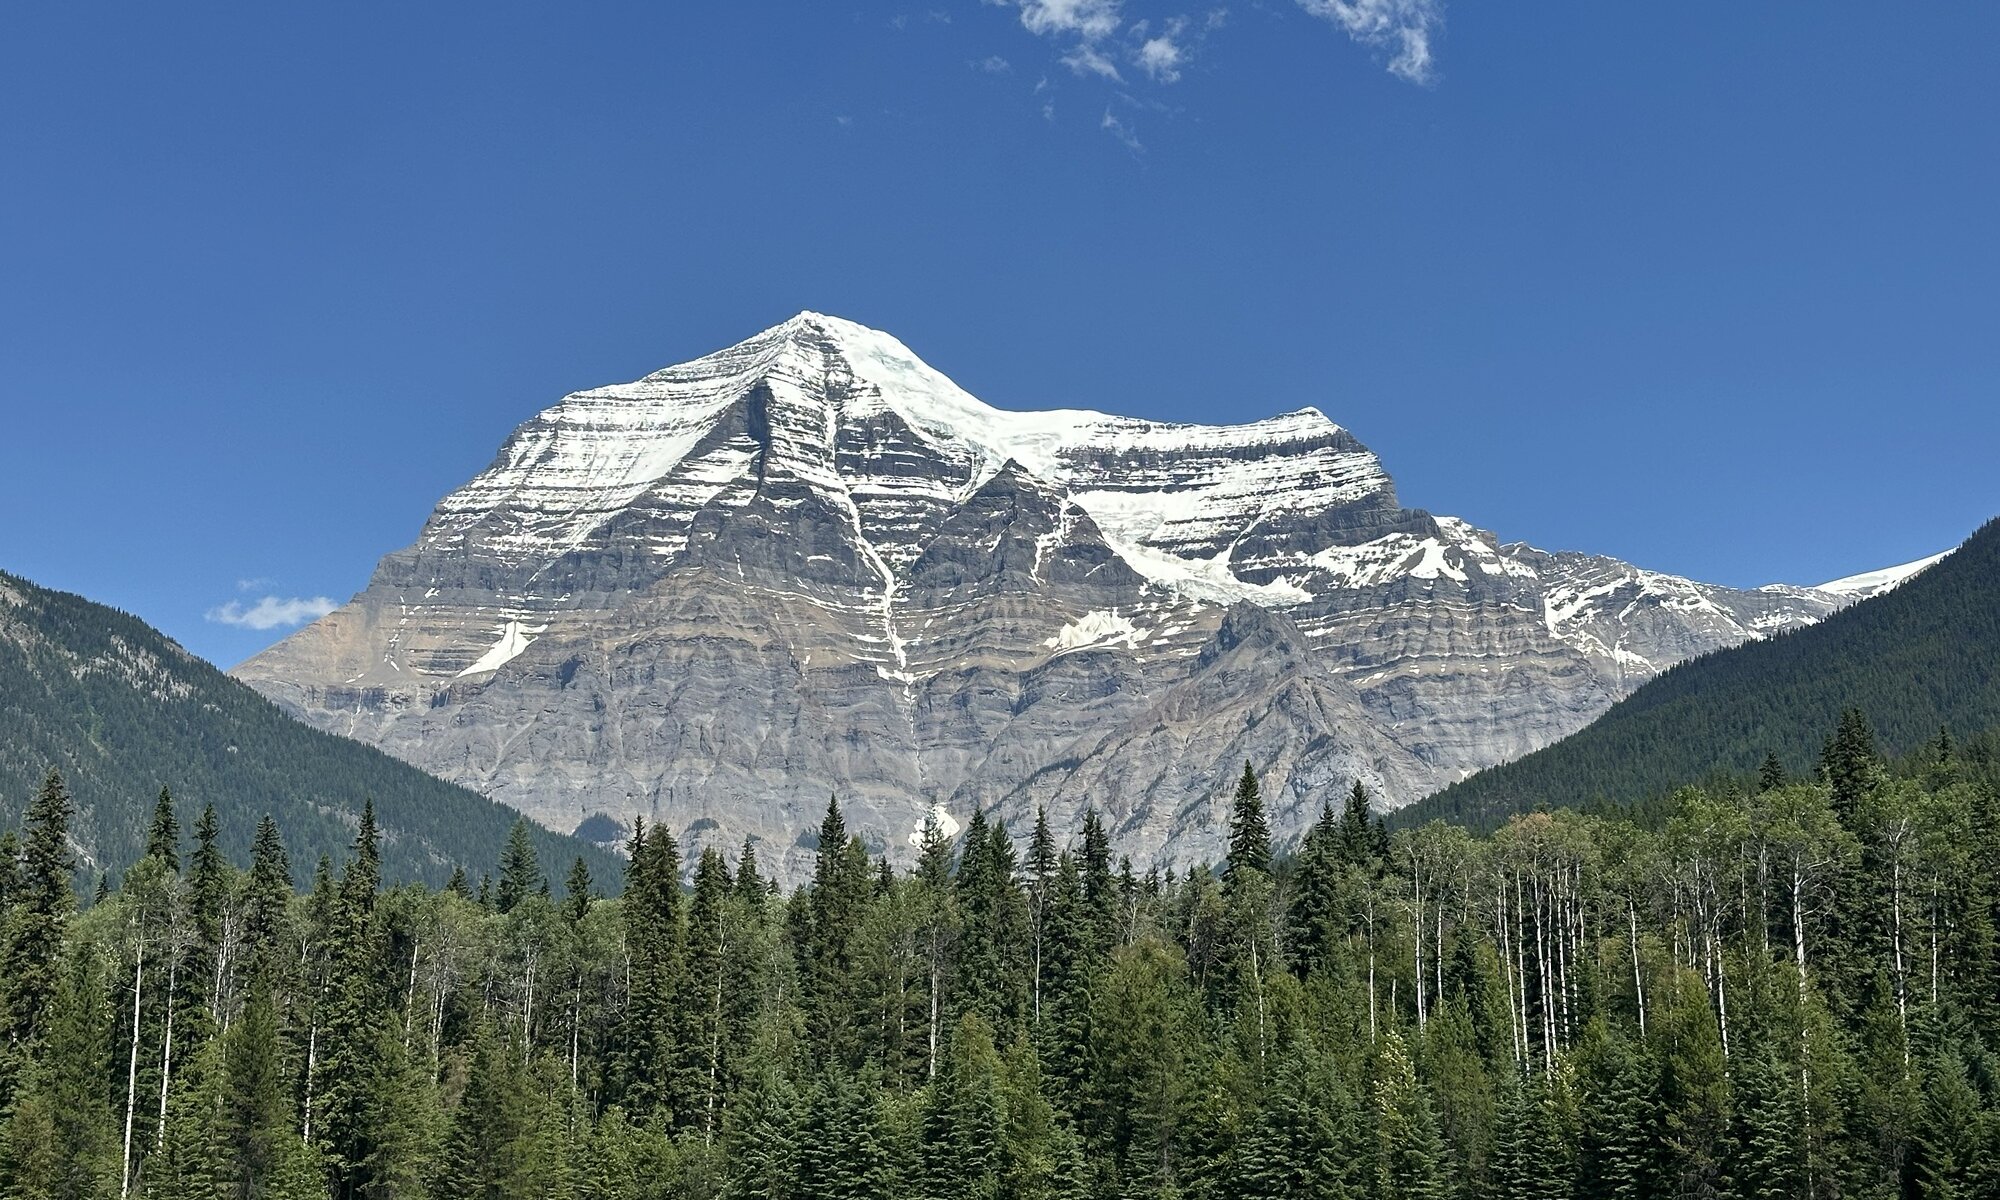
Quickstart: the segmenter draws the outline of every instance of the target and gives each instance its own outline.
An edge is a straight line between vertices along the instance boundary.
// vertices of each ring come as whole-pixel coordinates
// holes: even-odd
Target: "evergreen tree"
[[[298,1153],[297,1136],[290,1123],[290,1102],[281,1072],[278,1015],[269,978],[262,971],[252,977],[241,1014],[223,1040],[223,1086],[220,1090],[216,1125],[220,1189],[227,1200],[255,1200],[276,1195],[279,1182]]]
[[[1338,828],[1337,844],[1339,862],[1349,866],[1359,866],[1367,862],[1373,851],[1374,838],[1369,796],[1362,782],[1357,779],[1353,784],[1343,808]]]
[[[527,1193],[523,1187],[529,1173],[528,1144],[529,1127],[522,1079],[514,1058],[501,1039],[490,1028],[482,1030],[474,1045],[465,1088],[452,1122],[436,1193],[466,1200],[507,1200]]]
[[[672,1005],[682,966],[684,932],[681,904],[679,847],[673,835],[662,825],[647,826],[635,821],[623,914],[631,960],[628,1008],[620,1032],[623,1049],[618,1092],[631,1115],[648,1119],[669,1102],[674,1066]]]
[[[594,899],[592,878],[588,865],[582,857],[578,856],[574,860],[565,881],[565,897],[563,912],[565,919],[573,927],[581,923],[588,914]]]
[[[1759,771],[1759,791],[1771,791],[1784,786],[1788,781],[1787,773],[1782,763],[1774,752],[1767,752]]]
[[[1272,855],[1270,835],[1257,778],[1250,763],[1246,760],[1233,798],[1225,885],[1233,891],[1244,870],[1268,874]]]
[[[871,891],[866,852],[857,839],[850,839],[837,800],[831,799],[819,832],[814,873],[806,907],[807,939],[800,967],[804,977],[808,1043],[818,1062],[858,1067],[861,1047],[854,1003],[855,965],[852,952],[854,934]]]
[[[253,972],[261,968],[275,968],[281,945],[292,893],[289,858],[275,822],[269,815],[264,815],[257,826],[250,869],[243,900],[244,948]]]
[[[70,884],[76,866],[69,852],[68,835],[73,806],[59,773],[51,771],[26,813],[27,834],[23,842],[20,895],[6,922],[4,954],[0,954],[5,972],[5,1044],[10,1053],[6,1061],[0,1100],[11,1095],[23,1065],[16,1056],[31,1049],[42,1033],[50,1000],[56,990],[68,921],[76,903]]]
[[[1383,1037],[1374,1065],[1375,1195],[1379,1200],[1443,1200],[1449,1193],[1445,1172],[1445,1150],[1439,1135],[1431,1102],[1417,1077],[1408,1050],[1400,1035],[1392,1030]]]
[[[1880,754],[1872,727],[1860,709],[1848,708],[1842,712],[1837,729],[1828,742],[1821,758],[1820,766],[1822,777],[1831,790],[1831,800],[1834,811],[1844,824],[1852,828],[1866,794],[1873,784],[1880,764]]]
[[[47,1033],[5,1126],[5,1195],[22,1200],[79,1200],[116,1194],[119,1172],[117,1135],[103,1085],[108,1077],[111,1015],[105,996],[105,977],[93,949],[86,945],[52,966],[56,985],[39,1014]]]
[[[163,786],[159,794],[148,831],[144,854],[148,857],[159,859],[177,873],[181,866],[179,855],[180,828],[170,791]]]
[[[509,913],[528,897],[542,892],[546,887],[529,834],[526,817],[515,820],[501,859],[499,883],[495,898],[497,910],[503,914]]]

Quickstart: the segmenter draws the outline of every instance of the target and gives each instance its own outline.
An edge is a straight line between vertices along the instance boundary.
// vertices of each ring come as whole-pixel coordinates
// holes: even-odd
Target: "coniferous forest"
[[[871,860],[829,805],[811,884],[785,896],[761,875],[753,850],[686,861],[667,830],[638,829],[624,880],[592,880],[585,864],[541,864],[523,827],[478,882],[385,887],[372,811],[343,863],[320,862],[301,895],[278,827],[262,822],[248,864],[226,862],[213,810],[188,831],[161,802],[139,863],[91,899],[76,894],[65,785],[52,775],[0,851],[6,913],[0,982],[0,1191],[9,1197],[1112,1198],[1962,1197],[2000,1192],[2000,769],[1989,750],[1941,736],[1916,756],[1885,762],[1864,717],[1847,714],[1807,778],[1772,762],[1753,786],[1681,791],[1669,805],[1632,814],[1529,813],[1483,839],[1444,823],[1390,833],[1360,792],[1331,797],[1296,853],[1275,855],[1252,767],[1236,786],[1226,866],[1137,874],[1094,814],[1073,830],[1009,830],[975,816],[956,842],[931,832],[912,871]]]

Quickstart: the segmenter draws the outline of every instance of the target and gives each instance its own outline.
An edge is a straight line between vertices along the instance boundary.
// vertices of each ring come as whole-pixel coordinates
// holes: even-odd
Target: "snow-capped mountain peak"
[[[1019,829],[1042,803],[1058,818],[1089,802],[1119,822],[1128,845],[1163,857],[1210,858],[1226,818],[1212,792],[1250,757],[1265,770],[1281,835],[1311,817],[1323,792],[1362,779],[1392,805],[1569,733],[1637,684],[1685,657],[1815,621],[1873,585],[1737,590],[1500,539],[1467,521],[1403,507],[1378,457],[1316,407],[1226,426],[1174,423],[1075,409],[1016,411],[985,404],[884,331],[805,311],[736,344],[629,382],[575,392],[518,426],[489,467],[439,503],[415,545],[388,555],[354,602],[240,667],[239,674],[316,724],[362,738],[564,828],[596,813],[667,821],[681,835],[735,847],[745,834],[768,839],[776,870],[801,867],[787,834],[837,790],[855,825],[894,846],[933,809],[999,812]]]

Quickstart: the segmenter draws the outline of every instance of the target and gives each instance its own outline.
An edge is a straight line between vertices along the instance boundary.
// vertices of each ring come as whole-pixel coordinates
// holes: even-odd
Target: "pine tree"
[[[1237,1150],[1231,1192],[1245,1200],[1299,1200],[1305,1196],[1338,1200],[1354,1194],[1348,1175],[1351,1133],[1343,1127],[1349,1100],[1305,1059],[1289,1055],[1277,1072]]]
[[[516,820],[511,829],[500,865],[500,878],[496,896],[496,909],[503,914],[509,913],[525,899],[544,890],[546,886],[529,834],[525,817]]]
[[[1787,773],[1782,763],[1774,752],[1767,752],[1759,771],[1759,792],[1768,792],[1784,786],[1788,781]]]
[[[58,985],[68,921],[76,905],[71,886],[75,865],[68,848],[68,831],[74,808],[60,775],[52,770],[26,813],[27,835],[24,839],[19,900],[8,917],[1,963],[5,972],[5,1045],[10,1049],[0,1087],[0,1102],[12,1095],[24,1064],[18,1058],[41,1037],[50,1002]]]
[[[223,1039],[223,1081],[217,1115],[218,1161],[224,1173],[220,1183],[227,1200],[250,1200],[273,1195],[278,1181],[297,1152],[297,1135],[290,1125],[290,1102],[281,1072],[278,1018],[270,980],[261,971],[251,978],[242,1012]]]
[[[620,1033],[623,1048],[618,1095],[630,1114],[641,1119],[649,1118],[669,1103],[674,1063],[672,1003],[682,968],[684,930],[681,907],[679,846],[666,827],[635,822],[626,893],[622,908],[631,957],[629,1002]]]
[[[806,904],[807,940],[801,962],[807,1023],[807,1042],[817,1061],[858,1067],[861,1047],[854,1003],[855,967],[852,956],[853,937],[871,890],[866,853],[857,839],[850,839],[837,800],[831,799],[819,832],[813,879]]]
[[[292,893],[289,859],[274,819],[267,814],[259,820],[253,846],[252,862],[243,897],[244,950],[252,973],[265,968],[274,968],[281,949]]]
[[[1449,1194],[1445,1173],[1445,1153],[1429,1098],[1418,1080],[1405,1043],[1393,1029],[1384,1035],[1376,1056],[1374,1073],[1375,1191],[1376,1200],[1441,1200]]]
[[[588,914],[594,900],[592,875],[583,857],[577,856],[574,860],[565,881],[565,895],[563,914],[566,921],[573,928],[581,923]]]
[[[1837,729],[1826,745],[1820,764],[1822,776],[1831,790],[1831,801],[1835,813],[1851,830],[1866,794],[1872,788],[1880,767],[1880,754],[1872,727],[1863,713],[1854,707],[1842,711]]]
[[[1272,856],[1271,841],[1258,781],[1250,763],[1246,761],[1233,799],[1225,887],[1233,891],[1244,870],[1268,874]]]
[[[177,873],[181,866],[179,855],[180,827],[169,789],[163,787],[160,792],[149,827],[145,848],[145,856],[159,859]]]
[[[4,1158],[7,1196],[30,1200],[104,1197],[116,1193],[119,1172],[117,1133],[103,1086],[108,1076],[112,1016],[106,1003],[103,970],[92,947],[82,946],[52,965],[57,985],[43,1007],[46,1034],[7,1122]]]

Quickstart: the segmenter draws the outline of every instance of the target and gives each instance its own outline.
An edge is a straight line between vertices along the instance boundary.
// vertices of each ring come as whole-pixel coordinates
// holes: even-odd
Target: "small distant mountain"
[[[150,815],[163,785],[174,793],[186,831],[209,802],[217,808],[224,847],[235,861],[246,862],[257,821],[267,812],[277,820],[299,879],[308,880],[321,853],[339,860],[350,850],[365,799],[376,803],[386,878],[441,884],[461,863],[475,880],[497,862],[516,813],[356,742],[311,729],[129,614],[0,571],[0,812],[14,824],[50,768],[60,769],[78,805],[72,834],[86,869],[117,873],[140,856]],[[617,879],[618,860],[596,846],[537,829],[534,842],[546,873],[558,881],[578,853],[607,884]]]
[[[1402,505],[1384,464],[1357,436],[1312,407],[1219,427],[1154,421],[1076,408],[1020,413],[983,404],[885,332],[809,311],[729,347],[636,380],[575,393],[518,426],[489,467],[440,502],[414,543],[383,558],[367,588],[339,610],[235,668],[235,674],[314,726],[360,739],[564,830],[618,828],[640,815],[704,847],[758,839],[760,860],[791,883],[810,870],[809,830],[834,792],[872,850],[901,858],[928,814],[985,812],[1021,832],[1044,805],[1055,828],[1072,830],[1093,805],[1138,864],[1218,858],[1227,828],[1228,788],[1247,758],[1263,773],[1275,834],[1288,840],[1357,778],[1391,807],[1574,732],[1644,681],[1684,658],[1817,622],[1855,597],[1803,586],[1728,589],[1610,559],[1504,541],[1467,521]],[[1225,406],[1254,412],[1264,398],[1242,394]]]
[[[1437,817],[1479,825],[1538,806],[1574,806],[1600,800],[1627,802],[1657,796],[1719,770],[1750,773],[1772,752],[1793,772],[1808,771],[1843,709],[1862,709],[1890,753],[1907,752],[1947,728],[1963,736],[2000,726],[2000,520],[1988,522],[1954,552],[1824,586],[1873,596],[1811,627],[1695,658],[1645,684],[1584,729],[1544,749],[1471,776],[1400,815],[1406,821]]]

